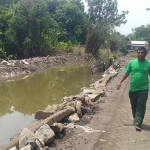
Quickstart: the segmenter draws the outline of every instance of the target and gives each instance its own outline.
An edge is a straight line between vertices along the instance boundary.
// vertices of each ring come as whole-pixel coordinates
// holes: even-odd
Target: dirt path
[[[68,129],[65,136],[61,139],[60,138],[55,140],[55,145],[49,149],[54,150],[109,150],[150,150],[150,141],[149,143],[150,136],[150,121],[149,117],[150,113],[150,100],[148,100],[147,110],[143,124],[142,128],[142,132],[137,132],[134,127],[131,118],[131,110],[128,95],[129,79],[125,80],[120,90],[116,90],[116,85],[122,76],[123,75],[123,71],[127,62],[121,64],[122,68],[117,76],[111,80],[108,84],[107,88],[106,97],[101,97],[97,103],[97,107],[91,111],[84,115],[80,122],[76,123],[78,125],[91,127],[96,132],[86,133],[82,128],[78,128]],[[149,95],[150,98],[150,92]]]

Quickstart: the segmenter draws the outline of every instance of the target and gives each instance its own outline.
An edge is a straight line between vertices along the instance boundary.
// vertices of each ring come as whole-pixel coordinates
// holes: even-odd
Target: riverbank
[[[128,80],[126,80],[119,92],[116,88],[116,86],[123,74],[123,71],[127,63],[130,59],[131,58],[125,57],[121,57],[123,58],[119,58],[120,66],[118,73],[115,77],[110,80],[104,88],[103,90],[105,91],[105,95],[101,97],[95,102],[94,103],[95,107],[94,107],[87,112],[80,120],[80,121],[75,123],[74,127],[72,128],[67,129],[66,132],[65,136],[63,138],[59,138],[55,140],[53,145],[50,148],[50,150],[75,150],[79,149],[86,150],[97,150],[101,149],[108,150],[107,147],[106,149],[102,147],[100,149],[100,145],[107,142],[107,143],[106,147],[110,144],[109,150],[116,150],[116,148],[115,147],[111,148],[111,143],[105,138],[102,137],[106,134],[110,135],[109,134],[109,131],[111,128],[111,123],[113,120],[116,114],[117,108],[121,105],[124,91],[125,87],[128,92],[128,89],[126,88],[127,84],[128,84]],[[126,98],[129,96],[125,94]],[[108,127],[110,127],[110,128],[108,131]]]
[[[28,59],[18,60],[11,60],[7,61],[3,60],[4,61],[0,62],[0,81],[5,81],[5,80],[20,76],[28,75],[32,73],[43,72],[49,69],[55,68],[56,67],[60,67],[66,65],[74,65],[87,62],[87,61],[86,57],[78,55],[72,54],[67,54],[63,55],[57,56],[37,57]]]
[[[88,149],[90,150],[97,147],[95,145],[98,141],[106,143],[107,140],[102,138],[100,139],[99,140],[99,136],[106,133],[107,126],[112,127],[108,124],[112,119],[114,116],[115,111],[116,113],[116,108],[121,104],[120,99],[122,99],[123,93],[126,86],[126,81],[121,91],[116,90],[116,85],[118,82],[123,73],[124,72],[122,72],[127,62],[130,58],[120,58],[120,63],[121,67],[119,71],[118,70],[118,75],[110,81],[104,89],[106,94],[105,93],[105,97],[100,97],[100,98],[96,103],[95,101],[96,107],[94,107],[90,110],[83,116],[79,122],[77,122],[73,129],[67,129],[64,137],[60,137],[54,141],[55,142],[51,145],[50,149],[71,149],[69,150],[76,149]],[[80,126],[84,126],[86,128],[77,128]],[[87,132],[85,131],[90,131],[91,132]]]
[[[107,83],[109,79],[110,81],[110,77],[111,79],[115,74],[116,76],[116,72],[112,69],[111,68],[110,72],[111,73],[104,78],[102,79],[104,80],[99,80],[99,83],[98,81],[94,84],[92,84],[93,88],[90,90],[91,89],[86,90],[85,88],[84,93],[85,93],[86,91],[86,96],[87,95],[85,99],[86,99],[86,103],[87,101],[88,99],[89,103],[91,101],[93,101],[93,99],[97,99],[102,93],[103,96],[104,92],[101,88],[100,90],[101,85],[104,89],[105,87],[106,81]],[[54,114],[54,115],[56,118],[55,119],[52,119],[52,116],[50,116],[50,120],[51,119],[54,120],[58,120],[56,119],[60,117],[57,116],[57,118],[56,115],[57,113]],[[85,103],[84,100],[84,96],[85,94],[83,94],[83,97],[80,96],[82,101],[84,102],[82,103]],[[74,102],[74,99],[71,104],[74,105],[72,104],[76,104],[76,102]],[[91,111],[92,108],[88,108],[87,112],[88,111]],[[37,114],[35,118],[41,119],[41,117],[37,117]],[[50,115],[51,113],[49,112],[44,112],[47,113],[47,117],[49,113]],[[70,105],[70,98],[68,98],[69,102]],[[15,140],[16,142],[15,138],[11,143]],[[42,114],[42,118],[43,120],[43,116]],[[90,93],[92,92],[93,94]],[[38,113],[39,114],[41,111]],[[50,122],[52,122],[51,120]],[[3,149],[5,149],[4,147]],[[63,107],[64,109],[64,106]],[[62,115],[61,116],[62,118]]]
[[[97,106],[95,107],[91,107],[91,109],[88,109],[87,112],[89,114],[94,115],[95,113],[96,108],[99,108]],[[105,88],[105,83],[102,82],[101,84],[100,82],[100,86],[102,86],[103,90],[107,91],[106,86]],[[104,81],[104,82],[108,80],[109,80],[110,77],[107,77],[103,79]],[[109,75],[109,72],[107,70],[107,73],[105,75],[106,77],[108,72]],[[114,72],[112,69],[110,70]],[[102,89],[100,90],[99,88],[100,92]],[[107,78],[108,78],[108,79],[107,80]],[[96,97],[97,97],[97,96],[96,95]],[[84,117],[83,116],[83,118],[84,118]],[[81,120],[82,120],[82,119],[81,118]],[[83,125],[82,124],[82,126],[83,126]],[[67,131],[67,130],[66,129],[66,131]]]
[[[145,117],[142,127],[142,132],[138,132],[136,131],[131,118],[132,116],[131,108],[128,95],[129,85],[129,77],[124,81],[120,90],[118,91],[116,88],[117,83],[119,82],[122,77],[126,64],[134,57],[121,57],[120,65],[120,69],[117,76],[111,80],[107,85],[105,91],[106,95],[104,97],[100,97],[99,101],[96,102],[97,107],[90,112],[84,115],[81,120],[76,124],[82,126],[89,127],[86,129],[90,129],[91,132],[86,132],[89,131],[82,128],[78,128],[68,129],[65,137],[61,139],[55,140],[55,145],[49,149],[54,150],[75,150],[79,149],[86,150],[132,150],[136,149],[141,150],[149,150],[150,144],[148,139],[150,138],[150,118],[149,120],[150,108],[149,110],[150,101],[148,101],[147,107],[147,111]],[[150,59],[150,55],[148,53],[147,59]],[[150,92],[149,95],[150,98]]]

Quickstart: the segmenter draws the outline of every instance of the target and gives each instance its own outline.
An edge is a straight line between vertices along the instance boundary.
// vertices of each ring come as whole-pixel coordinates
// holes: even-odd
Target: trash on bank
[[[96,132],[100,132],[102,130],[95,130],[87,126],[84,126],[76,125],[77,128],[81,128],[82,129],[86,132],[89,133]]]

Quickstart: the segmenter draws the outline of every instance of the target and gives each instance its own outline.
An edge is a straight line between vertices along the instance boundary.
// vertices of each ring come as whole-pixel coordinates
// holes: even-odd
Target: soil
[[[72,54],[66,54],[64,55],[56,56],[38,57],[28,59],[20,60],[13,60],[5,61],[0,62],[0,81],[4,81],[11,78],[20,76],[25,75],[32,73],[38,72],[42,72],[49,69],[66,65],[73,65],[82,63],[86,61],[87,61],[86,57],[81,56]]]

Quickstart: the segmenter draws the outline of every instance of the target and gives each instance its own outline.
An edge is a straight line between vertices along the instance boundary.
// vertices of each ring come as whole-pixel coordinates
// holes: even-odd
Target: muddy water
[[[29,77],[23,77],[23,78],[8,82],[4,82],[0,83],[0,146],[1,146],[9,141],[9,138],[16,134],[19,131],[27,124],[32,120],[34,120],[34,114],[39,110],[43,110],[49,106],[52,106],[56,104],[59,104],[61,99],[65,96],[75,95],[80,93],[82,87],[88,87],[92,83],[101,78],[101,74],[99,73],[92,75],[89,65],[80,65],[82,66],[77,66],[66,68],[61,68],[53,69],[43,73],[32,75]]]

